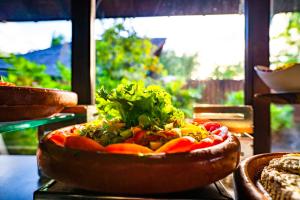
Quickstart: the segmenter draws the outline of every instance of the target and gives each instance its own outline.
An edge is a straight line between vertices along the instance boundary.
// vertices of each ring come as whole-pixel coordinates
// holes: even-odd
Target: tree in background
[[[219,66],[221,65],[216,66],[214,70],[211,75],[211,78],[215,80],[230,80],[238,78],[243,78],[244,72],[244,68],[241,62],[237,64],[228,65],[224,66]]]
[[[61,45],[65,42],[65,38],[64,35],[60,34],[57,35],[53,34],[52,36],[51,43],[51,47],[52,47],[56,46]]]
[[[56,65],[62,77],[56,78],[52,77],[46,73],[46,66],[44,65],[35,63],[28,60],[23,57],[13,55],[9,55],[11,56],[4,58],[4,61],[11,65],[8,71],[8,75],[6,79],[9,82],[15,83],[16,85],[23,86],[41,87],[48,88],[55,88],[59,89],[70,90],[71,73],[69,68],[68,68],[58,61]]]
[[[181,56],[176,55],[176,53],[175,52],[171,50],[163,51],[160,57],[160,61],[164,66],[166,70],[167,70],[169,75],[177,76],[185,78],[185,79],[191,77],[191,74],[194,69],[195,66],[199,64],[198,63],[197,59],[198,55],[196,54],[190,55],[184,54]]]
[[[274,65],[285,63],[299,63],[300,61],[300,25],[299,27],[300,21],[300,12],[291,12],[293,13],[288,13],[284,14],[288,17],[288,23],[279,34],[272,37],[270,43],[272,48],[272,44],[277,42],[280,41],[284,44],[282,49],[274,54],[271,55],[271,63]]]
[[[96,42],[96,58],[97,70],[97,87],[103,86],[108,89],[114,89],[123,79],[130,80],[144,80],[148,83],[152,82],[152,79],[156,79],[167,74],[163,65],[159,62],[159,58],[153,55],[154,47],[149,39],[138,37],[134,30],[127,29],[121,24],[117,24],[109,28],[102,34],[101,39]]]

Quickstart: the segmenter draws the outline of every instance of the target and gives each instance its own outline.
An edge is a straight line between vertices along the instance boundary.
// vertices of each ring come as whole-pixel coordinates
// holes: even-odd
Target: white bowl
[[[296,64],[293,66],[282,70],[278,70],[270,71],[268,67],[262,66],[255,66],[255,69],[258,75],[269,88],[274,90],[277,92],[300,92],[300,64]]]

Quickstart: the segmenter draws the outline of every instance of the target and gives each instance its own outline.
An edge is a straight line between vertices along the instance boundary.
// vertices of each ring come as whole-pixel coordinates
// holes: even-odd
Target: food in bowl
[[[272,70],[267,67],[263,66],[256,66],[255,69],[258,75],[267,86],[271,89],[277,92],[299,92],[300,90],[300,82],[298,81],[300,74],[300,64],[286,64],[282,65],[279,65],[276,69]]]
[[[14,85],[16,84],[12,83],[5,81],[4,80],[2,76],[0,76],[0,86],[16,86]]]
[[[46,175],[66,184],[79,188],[102,192],[132,194],[146,194],[175,192],[198,188],[207,185],[223,178],[231,173],[238,166],[240,153],[240,145],[238,139],[229,133],[225,127],[217,123],[195,119],[189,122],[185,121],[183,113],[172,105],[170,95],[161,88],[156,86],[145,87],[140,83],[125,83],[110,92],[99,90],[97,99],[100,116],[99,120],[84,124],[64,128],[47,134],[40,142],[37,154],[39,166]]]
[[[98,120],[82,125],[77,126],[71,133],[65,134],[59,131],[49,135],[49,139],[67,148],[72,148],[91,151],[92,150],[113,153],[173,153],[186,152],[215,145],[224,141],[228,136],[228,128],[219,124],[219,123],[195,119],[191,122],[184,121],[184,113],[172,105],[170,95],[158,86],[150,86],[146,87],[141,83],[120,84],[115,90],[109,93],[102,89],[98,92],[98,106],[101,116]]]
[[[283,199],[300,200],[300,153],[296,154],[286,154],[281,157],[272,159],[269,163],[269,165],[264,168],[261,174],[260,181],[266,191],[268,192],[272,199]]]

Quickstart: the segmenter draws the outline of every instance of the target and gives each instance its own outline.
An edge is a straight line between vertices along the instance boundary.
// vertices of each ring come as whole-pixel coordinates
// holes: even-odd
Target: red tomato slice
[[[165,144],[155,151],[157,153],[163,153],[161,152],[168,153],[173,153],[186,152],[190,151],[195,142],[195,139],[191,137],[187,136],[179,138],[178,138],[171,140]]]
[[[133,139],[135,143],[140,144],[142,141],[146,132],[147,131],[142,130],[141,131],[134,133]]]
[[[70,137],[66,137],[65,142],[65,147],[75,149],[87,151],[104,151],[104,147],[95,141],[89,138],[82,136],[68,136]]]
[[[221,126],[221,127],[213,131],[212,133],[216,135],[221,136],[223,140],[227,139],[228,135],[228,128],[224,126]]]
[[[116,144],[112,144],[105,147],[105,151],[110,153],[127,154],[132,154],[145,153],[143,154],[149,153],[153,153],[153,151],[147,147],[136,144],[124,143],[118,143]]]
[[[202,125],[206,128],[206,130],[211,132],[221,127],[221,125],[219,123],[215,122],[207,122]]]
[[[199,149],[208,147],[213,146],[213,144],[214,140],[210,138],[207,138],[203,139],[199,142],[195,143],[192,147],[191,150]]]
[[[223,142],[223,138],[220,136],[216,135],[212,135],[209,137],[213,140],[213,144],[211,145],[214,145],[219,144]]]

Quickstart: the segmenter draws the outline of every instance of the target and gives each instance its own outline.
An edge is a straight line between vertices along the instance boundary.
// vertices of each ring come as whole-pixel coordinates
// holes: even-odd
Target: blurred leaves
[[[286,13],[288,20],[286,27],[284,27],[282,32],[281,32],[277,35],[271,37],[271,42],[270,40],[271,48],[273,43],[276,44],[276,42],[280,42],[284,45],[281,45],[282,49],[274,54],[271,55],[270,59],[272,64],[276,66],[276,65],[286,63],[299,63],[300,61],[300,12],[293,12],[291,13]]]
[[[215,67],[214,71],[212,73],[211,78],[215,80],[226,80],[239,79],[243,79],[244,72],[244,68],[242,64],[243,63],[238,63],[238,64],[222,66],[219,65]]]
[[[35,87],[54,88],[61,89],[70,90],[70,86],[71,74],[70,69],[65,66],[61,63],[57,61],[57,68],[61,74],[61,78],[54,78],[49,75],[45,72],[46,70],[46,65],[39,64],[32,62],[28,60],[23,57],[13,55],[9,55],[11,56],[4,58],[4,61],[11,65],[8,71],[8,75],[5,81],[11,82],[19,86],[30,86]]]
[[[187,77],[191,77],[191,74],[194,69],[195,66],[199,64],[198,63],[197,59],[198,55],[197,54],[189,55],[184,54],[181,56],[176,55],[176,53],[175,52],[171,50],[163,51],[160,57],[160,61],[164,66],[166,70],[167,70],[169,75],[177,76],[185,78]]]

